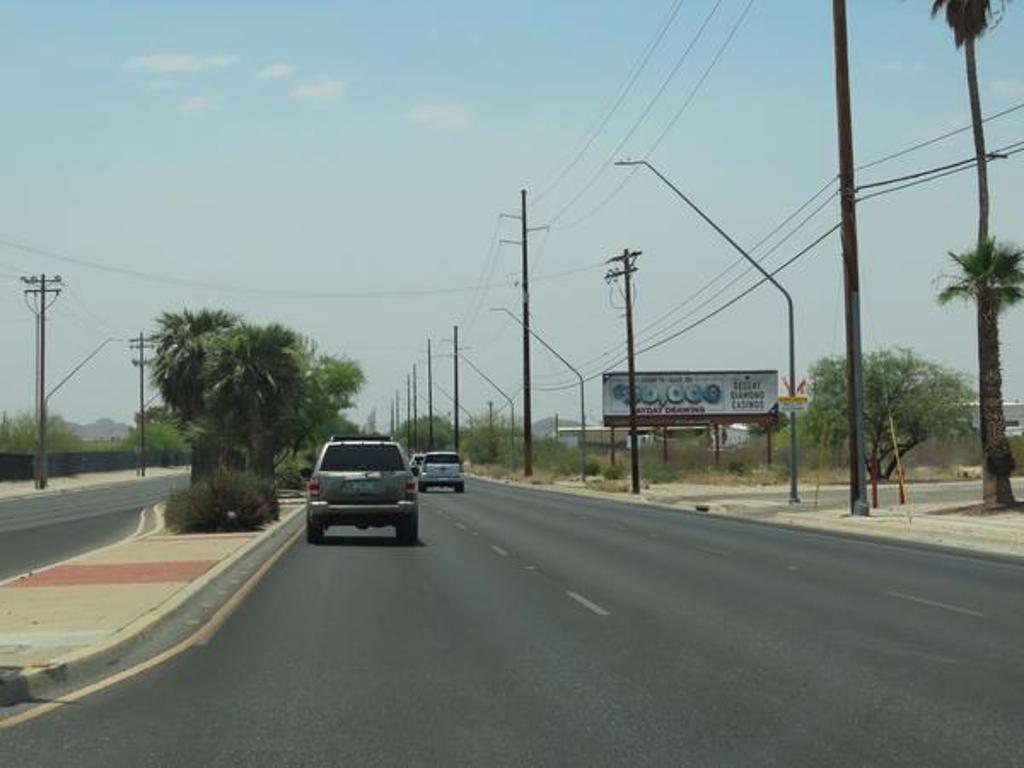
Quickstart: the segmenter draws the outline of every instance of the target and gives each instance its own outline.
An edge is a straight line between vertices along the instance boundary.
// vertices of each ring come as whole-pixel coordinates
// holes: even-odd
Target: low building
[[[1024,436],[1024,401],[1003,402],[1004,416],[1007,436]],[[980,404],[976,402],[972,404],[972,428],[976,433],[980,431]]]

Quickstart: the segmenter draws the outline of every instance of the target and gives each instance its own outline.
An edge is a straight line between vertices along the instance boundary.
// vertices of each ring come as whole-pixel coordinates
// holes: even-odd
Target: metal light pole
[[[722,237],[767,280],[782,293],[787,303],[788,317],[789,349],[789,394],[793,395],[796,384],[795,374],[795,349],[794,308],[792,298],[788,291],[732,238],[667,178],[645,159],[636,161],[615,161],[618,166],[645,166],[652,172]],[[800,501],[798,493],[798,473],[797,420],[795,412],[790,412],[790,503],[796,503]]]
[[[580,396],[580,436],[579,440],[580,458],[580,470],[581,482],[585,484],[586,480],[586,438],[585,431],[586,427],[585,406],[585,381],[580,371],[571,364],[531,328],[528,333],[564,364],[579,378]],[[496,307],[489,310],[493,312],[504,312],[519,324],[524,325],[522,320],[507,308],[501,307]]]

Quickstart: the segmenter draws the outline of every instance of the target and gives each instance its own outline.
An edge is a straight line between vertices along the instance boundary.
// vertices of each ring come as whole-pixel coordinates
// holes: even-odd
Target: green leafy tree
[[[410,444],[409,449],[413,452],[425,452],[432,449],[429,442],[430,428],[430,418],[426,415],[421,415],[414,421],[406,420],[399,423],[394,436],[404,443],[408,434],[414,434],[418,439],[418,444]],[[433,421],[434,429],[434,450],[451,450],[454,446],[454,433],[452,424],[445,418],[435,414]]]
[[[12,418],[4,417],[0,422],[0,452],[23,454],[31,454],[35,452],[37,423],[32,413],[24,412],[16,415]],[[47,444],[49,452],[64,452],[81,451],[85,449],[85,442],[69,428],[64,420],[59,415],[50,415],[47,420]]]
[[[864,356],[865,434],[870,459],[877,461],[881,476],[889,479],[896,467],[896,451],[901,457],[929,438],[942,438],[965,434],[970,431],[970,403],[974,396],[963,374],[919,357],[907,349],[886,349]],[[804,422],[807,435],[816,442],[840,443],[847,438],[847,401],[846,360],[840,356],[819,359],[810,369],[813,400]],[[895,442],[892,436],[890,417],[895,428]]]
[[[147,415],[146,432],[146,446],[147,454],[183,454],[189,451],[190,446],[184,435],[174,424],[160,421],[149,422]],[[138,451],[139,446],[138,427],[132,427],[127,435],[120,442],[120,449],[127,451]]]
[[[978,249],[950,256],[957,268],[957,273],[947,277],[938,297],[940,303],[945,304],[958,300],[975,303],[977,313],[980,417],[980,435],[985,458],[983,476],[983,502],[987,508],[997,504],[1013,504],[1014,499],[1010,476],[1015,466],[1014,456],[1006,436],[1003,406],[999,332],[999,314],[1024,299],[1024,252],[1017,248],[987,238]]]
[[[365,376],[358,363],[347,358],[318,354],[315,345],[306,339],[302,351],[307,361],[301,397],[292,414],[293,423],[291,427],[291,453],[315,452],[321,444],[335,434],[358,434],[362,430],[342,413],[354,405],[356,396],[364,384]]]

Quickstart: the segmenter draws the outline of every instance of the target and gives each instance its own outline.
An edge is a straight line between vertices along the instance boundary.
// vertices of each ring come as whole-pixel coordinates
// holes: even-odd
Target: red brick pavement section
[[[194,561],[182,561],[139,563],[95,564],[71,564],[58,566],[3,585],[4,588],[75,586],[88,585],[175,582],[187,582],[196,578],[218,562],[218,560],[198,560]]]

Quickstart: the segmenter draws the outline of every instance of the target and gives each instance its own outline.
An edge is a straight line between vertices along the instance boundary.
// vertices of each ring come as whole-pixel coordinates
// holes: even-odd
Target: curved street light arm
[[[44,399],[47,403],[51,397],[81,369],[97,355],[107,344],[117,341],[124,341],[124,339],[113,337],[108,337],[102,343],[80,362],[46,394]]]

